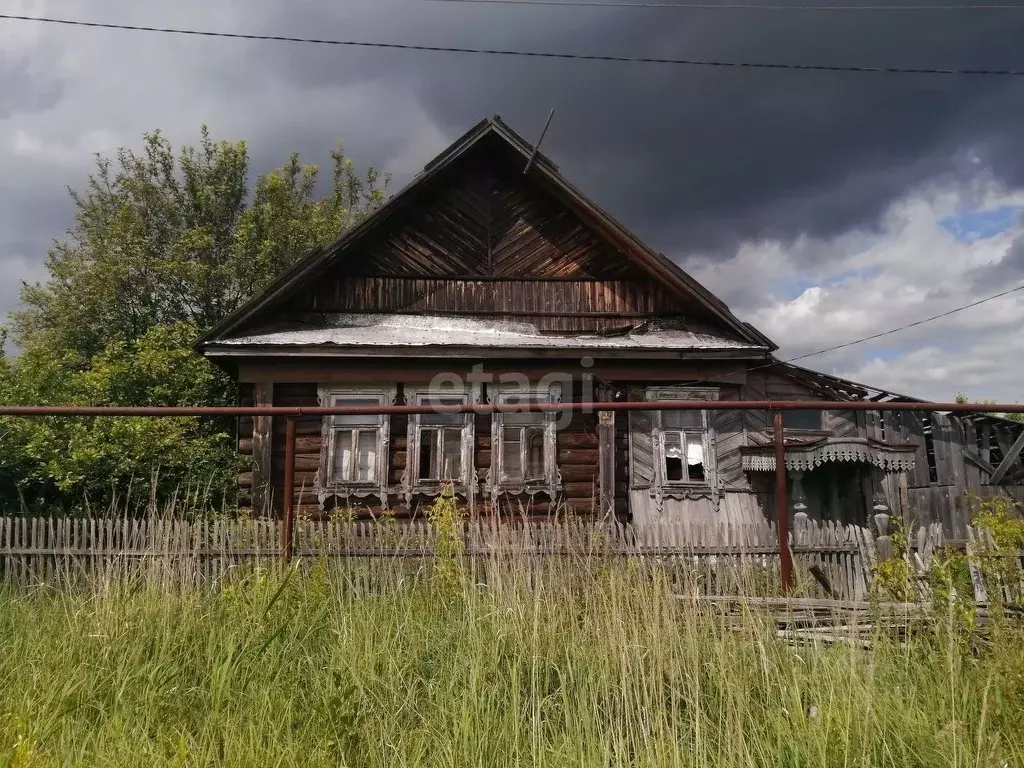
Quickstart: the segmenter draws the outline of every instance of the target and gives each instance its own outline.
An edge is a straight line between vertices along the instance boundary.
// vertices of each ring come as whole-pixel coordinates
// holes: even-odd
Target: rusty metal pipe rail
[[[1024,413],[1024,404],[979,404],[919,402],[823,401],[791,401],[767,400],[730,401],[660,400],[646,401],[510,404],[341,406],[225,406],[203,407],[154,406],[139,407],[117,406],[0,406],[0,416],[28,417],[64,416],[157,417],[290,416],[367,415],[402,415],[444,413],[471,413],[482,414],[529,411],[552,412],[610,412],[642,410],[753,410],[785,411],[792,410],[821,411],[906,411],[992,414],[1005,413]]]
[[[776,465],[776,510],[779,539],[781,585],[785,594],[790,593],[792,581],[792,562],[788,544],[788,514],[783,411],[893,411],[969,413],[1024,413],[1024,404],[983,404],[911,402],[834,401],[681,401],[650,401],[507,404],[433,405],[407,405],[315,407],[251,407],[245,406],[201,407],[43,406],[0,406],[0,416],[17,417],[87,416],[96,417],[172,417],[281,416],[286,418],[285,472],[283,494],[283,517],[281,555],[284,564],[290,563],[293,552],[295,434],[296,418],[303,416],[360,415],[407,415],[441,413],[466,413],[485,414],[528,411],[551,412],[626,412],[638,410],[763,410],[773,412],[773,430]]]

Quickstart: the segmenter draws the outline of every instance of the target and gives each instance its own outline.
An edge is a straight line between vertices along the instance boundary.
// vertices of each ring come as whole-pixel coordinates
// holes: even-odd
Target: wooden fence
[[[779,556],[777,532],[773,525],[721,526],[666,524],[641,529],[576,519],[547,523],[513,523],[489,519],[464,523],[460,536],[474,579],[489,582],[512,565],[556,577],[570,569],[585,576],[591,567],[627,557],[663,570],[678,591],[704,595],[779,594]],[[281,559],[279,520],[187,520],[159,517],[136,519],[89,519],[0,517],[0,579],[19,586],[65,582],[89,576],[160,572],[164,580],[216,583],[244,565],[276,566]],[[919,576],[922,597],[928,597],[924,575],[943,543],[941,524],[916,530],[906,552],[894,551],[885,516],[879,516],[873,529],[797,519],[790,539],[797,593],[809,597],[861,601],[870,594],[875,567],[887,557],[902,557]],[[295,525],[293,558],[305,567],[324,560],[358,588],[381,588],[428,574],[441,532],[437,526],[425,523],[312,521],[300,519]],[[1022,602],[1024,584],[1004,579],[997,587],[1005,600]],[[977,552],[993,549],[988,533],[970,529],[972,545]],[[977,568],[972,566],[976,599],[987,600],[986,584]],[[1016,574],[1021,574],[1021,553],[1016,554]]]

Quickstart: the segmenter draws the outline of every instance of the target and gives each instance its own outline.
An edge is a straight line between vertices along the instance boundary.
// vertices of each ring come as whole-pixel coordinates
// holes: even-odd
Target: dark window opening
[[[822,411],[801,410],[783,411],[783,424],[785,429],[802,430],[822,430]]]
[[[937,483],[938,479],[937,464],[935,450],[932,419],[931,414],[926,412],[921,418],[924,437],[929,476],[930,483]]]
[[[666,457],[666,480],[670,481],[681,481],[683,478],[683,463],[680,458],[670,457]]]
[[[664,481],[669,482],[703,482],[706,478],[704,464],[704,454],[702,436],[698,434],[676,431],[664,433]]]
[[[423,428],[420,435],[419,460],[419,477],[420,481],[460,480],[462,476],[462,429]]]

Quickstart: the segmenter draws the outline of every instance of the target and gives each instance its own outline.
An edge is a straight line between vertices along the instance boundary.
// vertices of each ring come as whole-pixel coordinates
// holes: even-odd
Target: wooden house
[[[239,381],[242,404],[290,406],[685,399],[714,400],[818,399],[886,401],[903,397],[779,362],[775,345],[662,254],[655,253],[576,190],[553,165],[498,118],[484,120],[452,144],[379,211],[328,246],[308,255],[201,340],[197,348]],[[300,417],[297,427],[296,492],[300,513],[319,515],[340,509],[414,516],[435,498],[446,478],[473,511],[534,516],[568,513],[616,517],[640,525],[662,519],[751,522],[771,517],[774,459],[768,414],[754,410],[549,414]],[[801,412],[786,414],[787,459],[793,503],[814,517],[863,522],[880,502],[924,523],[940,518],[954,534],[962,528],[967,491],[1023,482],[1021,426],[995,418],[845,411]],[[283,425],[260,417],[240,426],[240,450],[253,456],[253,471],[242,478],[257,511],[279,507],[284,467]]]

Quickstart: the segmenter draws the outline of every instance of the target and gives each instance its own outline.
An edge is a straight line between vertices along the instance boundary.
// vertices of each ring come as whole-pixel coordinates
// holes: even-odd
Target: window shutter
[[[656,473],[656,456],[654,440],[654,411],[629,411],[630,440],[630,487],[634,489],[642,489],[651,488],[654,484]]]

